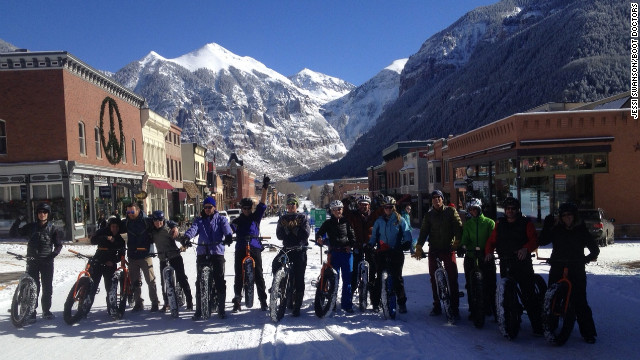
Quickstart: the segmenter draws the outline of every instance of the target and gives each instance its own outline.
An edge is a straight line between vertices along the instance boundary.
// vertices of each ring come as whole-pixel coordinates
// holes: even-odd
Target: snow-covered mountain
[[[340,158],[347,152],[337,132],[329,125],[320,112],[323,101],[312,95],[310,90],[298,88],[291,80],[252,58],[238,56],[216,44],[208,44],[199,49],[174,59],[167,59],[152,51],[142,59],[131,63],[116,73],[114,79],[146,98],[151,108],[183,128],[182,141],[197,142],[211,149],[207,155],[210,160],[215,156],[216,163],[225,164],[231,152],[235,152],[252,171],[259,173],[267,172],[275,178],[283,178],[317,169]],[[325,76],[334,89],[324,91],[325,96],[333,91],[337,93],[346,91],[347,83]],[[318,93],[324,92],[309,81],[307,85]]]
[[[355,88],[355,85],[340,79],[310,70],[305,68],[298,73],[288,78],[296,85],[296,86],[309,92],[312,97],[316,98],[319,102],[324,103],[337,99],[347,94]]]
[[[356,140],[374,126],[378,117],[389,104],[395,101],[398,97],[400,81],[400,74],[408,59],[399,59],[381,71],[372,78],[346,95],[328,103],[323,106],[323,115],[327,120],[339,133],[343,142],[349,150]]]

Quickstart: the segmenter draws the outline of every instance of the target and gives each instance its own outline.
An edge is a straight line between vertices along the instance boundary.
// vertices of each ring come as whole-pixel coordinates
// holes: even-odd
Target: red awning
[[[175,188],[168,183],[168,182],[160,180],[154,180],[150,179],[149,178],[148,183],[153,185],[154,186],[159,189],[172,190]]]

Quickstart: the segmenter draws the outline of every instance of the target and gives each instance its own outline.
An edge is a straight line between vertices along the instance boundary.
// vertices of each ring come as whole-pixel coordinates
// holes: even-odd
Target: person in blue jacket
[[[262,192],[260,201],[253,212],[253,200],[249,198],[245,198],[241,200],[241,207],[242,213],[232,221],[231,226],[232,230],[236,233],[236,240],[234,266],[235,272],[234,285],[233,312],[238,312],[242,309],[240,304],[242,297],[243,281],[242,264],[246,254],[247,241],[249,241],[251,257],[254,259],[254,277],[260,303],[260,308],[263,312],[268,310],[266,288],[263,273],[261,252],[263,248],[259,238],[260,234],[260,223],[265,213],[267,206],[265,205],[267,192],[270,182],[270,178],[265,175],[263,179]]]
[[[191,227],[183,234],[190,239],[192,239],[199,235],[196,251],[197,276],[196,285],[196,311],[192,318],[194,320],[200,320],[202,316],[200,289],[199,285],[201,278],[202,267],[209,266],[212,270],[212,274],[216,289],[218,300],[218,304],[211,304],[211,306],[217,306],[219,318],[224,319],[226,315],[225,311],[226,283],[224,276],[225,267],[224,248],[225,245],[230,246],[232,243],[232,231],[226,216],[221,216],[216,209],[216,201],[213,197],[209,196],[203,200],[203,207],[202,216],[195,219]]]
[[[412,239],[410,227],[401,216],[395,210],[396,200],[390,196],[385,196],[383,206],[384,214],[376,219],[374,224],[368,246],[371,248],[376,248],[375,258],[377,274],[372,291],[372,305],[375,311],[379,309],[381,293],[381,275],[383,270],[388,261],[390,274],[393,279],[394,289],[397,297],[398,311],[405,314],[407,311],[406,305],[407,299],[404,288],[404,284],[402,273],[404,258],[403,248],[407,248],[411,245]]]

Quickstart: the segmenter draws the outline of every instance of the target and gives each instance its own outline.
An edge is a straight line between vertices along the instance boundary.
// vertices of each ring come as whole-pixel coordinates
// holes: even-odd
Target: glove
[[[270,178],[265,174],[264,173],[263,179],[263,183],[262,188],[267,190],[270,184]]]
[[[597,260],[597,257],[592,256],[592,254],[591,254],[584,256],[584,260],[585,264],[590,262],[593,261]]]
[[[185,252],[187,248],[188,247],[182,246],[179,248],[180,252]]]
[[[466,247],[462,246],[464,247],[459,247],[456,252],[458,258],[463,258],[466,252]]]
[[[415,253],[413,255],[414,258],[418,260],[421,260],[424,256],[424,254],[423,249],[421,245],[416,245]]]
[[[229,246],[233,243],[233,239],[231,235],[227,235],[226,237],[225,235],[225,240],[223,241],[224,245]]]
[[[401,243],[401,250],[406,251],[410,250],[411,248],[411,242],[407,241]]]

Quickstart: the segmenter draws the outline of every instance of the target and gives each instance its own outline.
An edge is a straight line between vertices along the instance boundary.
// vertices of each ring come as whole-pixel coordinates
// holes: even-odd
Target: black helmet
[[[36,212],[41,211],[45,211],[50,214],[51,212],[51,208],[49,204],[44,202],[42,202],[38,204],[36,208]]]
[[[115,224],[119,226],[121,225],[121,221],[118,217],[114,216],[110,216],[107,222],[108,227],[109,225]]]
[[[566,203],[562,203],[559,207],[559,215],[561,216],[565,213],[570,213],[574,215],[574,216],[577,214],[578,210],[577,206],[573,203],[568,202]]]
[[[155,210],[157,211],[153,211],[152,215],[152,219],[155,220],[160,220],[164,221],[164,212],[161,210]]]
[[[253,205],[253,200],[250,198],[242,198],[240,202],[241,207],[252,207]]]
[[[510,207],[514,207],[518,209],[519,211],[520,207],[520,203],[516,198],[512,197],[507,197],[503,202],[502,204],[503,208]]]

